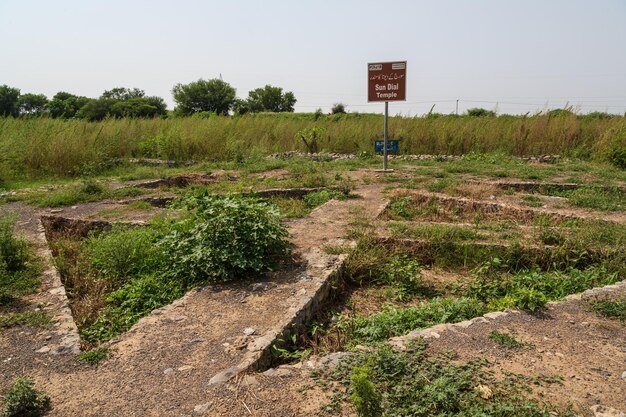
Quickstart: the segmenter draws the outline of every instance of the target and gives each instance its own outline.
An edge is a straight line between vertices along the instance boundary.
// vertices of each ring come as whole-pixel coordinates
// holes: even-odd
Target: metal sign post
[[[388,153],[387,149],[388,139],[388,106],[389,102],[385,102],[384,126],[384,132],[383,159],[383,170],[387,171],[388,167]]]
[[[388,168],[388,151],[387,147],[388,137],[388,106],[390,101],[406,101],[406,61],[399,61],[395,62],[368,63],[368,102],[385,102],[383,149],[383,169],[385,172]]]

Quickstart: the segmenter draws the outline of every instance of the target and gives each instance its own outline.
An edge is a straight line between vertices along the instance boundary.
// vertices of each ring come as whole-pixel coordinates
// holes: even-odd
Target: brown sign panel
[[[406,71],[407,61],[400,61],[398,62],[368,63],[368,102],[406,101]]]

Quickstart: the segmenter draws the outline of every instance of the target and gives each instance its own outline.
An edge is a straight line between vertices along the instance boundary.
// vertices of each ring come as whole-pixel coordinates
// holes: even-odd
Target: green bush
[[[413,306],[401,309],[387,307],[380,312],[366,317],[346,318],[340,325],[349,335],[353,343],[382,341],[395,336],[403,335],[413,330],[432,326],[436,324],[458,322],[479,316],[487,312],[484,304],[477,299],[460,297],[461,298],[436,298],[417,306]]]
[[[80,330],[81,338],[90,343],[96,343],[110,339],[128,330],[140,319],[156,309],[168,304],[181,297],[185,290],[181,283],[173,280],[168,280],[162,276],[146,275],[131,280],[107,296],[107,306],[98,319],[92,324]]]
[[[359,417],[378,417],[382,416],[383,411],[381,406],[382,396],[377,392],[376,387],[370,380],[370,370],[366,367],[356,367],[352,369],[351,382],[352,394],[351,399],[354,404]]]
[[[37,266],[32,261],[29,247],[26,241],[15,238],[13,233],[14,217],[8,216],[0,217],[0,306],[9,304],[17,297],[34,291],[39,286],[39,280],[37,274]]]
[[[162,251],[155,246],[157,241],[165,232],[159,227],[154,225],[146,228],[131,228],[117,227],[108,233],[91,236],[86,243],[86,253],[93,269],[102,277],[115,282],[121,282],[131,276],[152,272],[160,268],[165,260]]]
[[[279,211],[273,206],[260,200],[238,197],[217,197],[206,194],[189,197],[184,205],[193,212],[191,217],[176,224],[173,231],[160,241],[159,245],[168,261],[168,275],[186,284],[207,281],[213,282],[226,281],[272,270],[280,259],[288,253],[287,230],[281,222]]]
[[[50,409],[50,398],[41,391],[35,390],[33,381],[24,377],[18,377],[13,382],[6,392],[4,400],[5,402],[5,407],[2,413],[2,417],[38,417],[43,415]]]

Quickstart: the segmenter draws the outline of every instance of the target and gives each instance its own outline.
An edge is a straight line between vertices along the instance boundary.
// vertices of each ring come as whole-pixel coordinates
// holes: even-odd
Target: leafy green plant
[[[400,309],[391,307],[384,308],[381,312],[368,316],[342,317],[338,325],[346,331],[350,337],[351,343],[372,342],[382,341],[391,337],[405,334],[412,330],[429,327],[441,323],[453,323],[473,318],[487,312],[484,304],[476,299],[460,297],[461,298],[435,298],[419,305]]]
[[[490,333],[489,338],[497,343],[501,346],[510,349],[515,349],[523,347],[525,343],[519,342],[512,334],[498,332],[494,330]]]
[[[153,225],[152,227],[138,228],[116,227],[110,232],[89,237],[85,245],[85,251],[92,268],[97,272],[100,277],[120,283],[128,277],[157,270],[162,267],[165,259],[161,250],[156,247],[156,243],[165,233],[164,227]]]
[[[38,417],[43,415],[50,409],[50,398],[42,391],[35,390],[33,381],[24,377],[17,377],[9,387],[5,393],[4,400],[6,404],[2,413],[2,417]]]
[[[383,412],[381,404],[382,400],[382,396],[377,390],[375,385],[369,380],[371,372],[369,368],[365,367],[354,367],[350,378],[352,393],[350,397],[356,409],[358,417],[379,417],[383,415]]]
[[[78,356],[78,360],[89,364],[93,366],[97,366],[101,362],[107,359],[110,355],[110,351],[108,347],[99,347],[89,351],[83,352]]]
[[[551,411],[558,411],[559,415],[573,417],[573,413],[565,409],[560,409],[533,399],[527,379],[511,375],[499,381],[486,367],[487,362],[483,359],[460,363],[454,353],[433,355],[426,352],[426,343],[418,340],[402,351],[395,351],[386,343],[375,345],[367,352],[357,352],[341,361],[335,369],[322,372],[319,378],[326,388],[345,401],[352,400],[359,416],[413,416],[417,417],[446,416],[472,417],[477,416],[506,416],[547,417]]]
[[[591,309],[597,313],[602,315],[606,317],[615,318],[623,322],[626,322],[626,296],[621,299],[615,300],[596,300],[591,303]]]
[[[206,194],[191,197],[185,201],[185,206],[194,213],[190,218],[176,223],[172,232],[159,241],[159,245],[168,261],[167,274],[185,283],[193,283],[207,280],[213,282],[230,280],[271,270],[288,252],[287,231],[281,220],[278,210],[272,205],[255,199],[236,197],[216,197]]]
[[[26,311],[28,312],[23,312],[6,315],[0,315],[0,329],[7,328],[19,325],[27,325],[33,327],[47,327],[51,322],[51,317],[46,313],[42,311]]]
[[[13,216],[0,216],[0,306],[9,304],[17,297],[34,291],[39,285],[39,280],[37,276],[38,268],[37,263],[33,260],[28,243],[22,240],[15,238],[13,231],[15,220]]]

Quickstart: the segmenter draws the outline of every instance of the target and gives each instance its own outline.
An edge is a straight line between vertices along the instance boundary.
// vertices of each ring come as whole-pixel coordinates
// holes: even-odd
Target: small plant
[[[51,322],[51,317],[43,311],[29,311],[27,312],[15,313],[5,316],[0,314],[0,329],[21,325],[25,325],[33,327],[47,327]]]
[[[523,347],[524,343],[520,342],[514,338],[511,334],[498,332],[494,330],[490,333],[489,338],[497,343],[502,347],[510,349],[515,349]]]
[[[37,264],[33,261],[28,243],[14,237],[13,230],[15,219],[11,216],[0,216],[0,306],[11,304],[19,296],[33,292],[39,285],[39,280],[37,274]]]
[[[619,300],[598,300],[594,301],[591,305],[591,309],[597,313],[602,315],[606,317],[613,318],[617,319],[623,322],[626,322],[626,298],[623,298]]]
[[[371,382],[370,377],[371,371],[366,367],[356,367],[352,369],[351,384],[352,393],[350,397],[355,407],[359,417],[380,417],[384,413],[381,405],[382,397],[380,393],[376,390],[376,386]]]
[[[2,413],[2,417],[38,417],[43,415],[50,409],[50,398],[42,391],[35,390],[33,381],[24,377],[17,377],[7,390],[4,397],[5,407]]]
[[[110,354],[109,347],[99,347],[86,352],[83,352],[78,356],[78,360],[89,364],[93,366],[97,366],[100,362],[108,358]]]
[[[544,204],[543,203],[540,197],[529,195],[522,197],[522,199],[523,203],[528,206],[533,207],[540,207]]]

